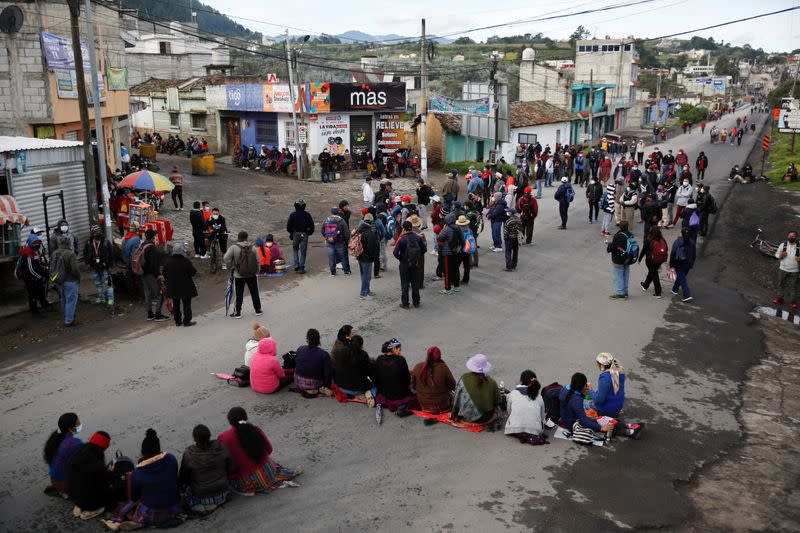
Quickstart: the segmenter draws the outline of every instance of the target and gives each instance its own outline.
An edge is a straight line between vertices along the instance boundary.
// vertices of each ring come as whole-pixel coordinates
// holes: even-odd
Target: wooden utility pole
[[[96,224],[98,220],[97,187],[96,182],[93,151],[92,150],[89,114],[82,54],[80,43],[80,29],[79,25],[80,5],[80,0],[67,0],[70,13],[71,37],[76,77],[79,109],[83,141],[85,181],[90,224]],[[97,148],[102,149],[102,143]]]
[[[427,123],[427,79],[426,62],[427,56],[426,33],[425,19],[421,19],[421,50],[420,54],[421,66],[421,95],[420,104],[421,126],[420,157],[420,174],[423,179],[427,179]]]

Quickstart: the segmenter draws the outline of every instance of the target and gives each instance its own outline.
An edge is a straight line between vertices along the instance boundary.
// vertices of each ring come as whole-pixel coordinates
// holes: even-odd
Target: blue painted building
[[[570,139],[570,143],[580,143],[591,140],[597,140],[605,133],[611,131],[616,127],[614,114],[609,112],[606,98],[608,90],[617,87],[612,84],[590,84],[577,83],[572,85],[572,112],[582,118],[582,120],[574,121]],[[591,90],[594,90],[594,99],[591,108],[592,124],[589,125],[591,96]]]

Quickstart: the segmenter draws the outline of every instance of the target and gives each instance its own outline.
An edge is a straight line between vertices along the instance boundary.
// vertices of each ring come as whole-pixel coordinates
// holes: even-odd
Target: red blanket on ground
[[[456,428],[475,433],[481,432],[487,427],[489,423],[481,424],[463,421],[455,421],[450,418],[450,413],[448,412],[438,414],[434,414],[416,410],[412,410],[411,412],[416,415],[423,418],[429,418],[437,420],[437,421]]]

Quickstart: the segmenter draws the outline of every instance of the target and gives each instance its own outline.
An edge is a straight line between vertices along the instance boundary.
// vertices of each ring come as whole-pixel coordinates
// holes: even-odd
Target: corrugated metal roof
[[[72,141],[52,139],[43,139],[24,137],[0,136],[0,152],[13,151],[46,149],[76,147],[84,144],[80,141]]]
[[[518,101],[510,104],[509,109],[511,127],[515,128],[563,122],[567,122],[579,118],[574,115],[558,107],[543,101]]]

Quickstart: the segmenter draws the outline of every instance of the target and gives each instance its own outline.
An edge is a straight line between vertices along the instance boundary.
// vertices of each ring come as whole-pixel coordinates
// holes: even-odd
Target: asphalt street
[[[112,448],[136,457],[146,428],[157,429],[164,449],[179,454],[191,442],[191,427],[202,422],[218,433],[226,429],[225,412],[241,404],[272,439],[275,460],[290,466],[305,466],[300,486],[253,498],[238,498],[212,516],[186,525],[194,531],[304,530],[309,531],[480,531],[583,528],[596,529],[676,525],[692,511],[675,505],[675,480],[686,479],[700,465],[732,443],[739,431],[735,403],[718,400],[736,388],[743,371],[725,370],[719,359],[731,358],[743,365],[760,345],[746,330],[742,299],[713,287],[713,272],[690,277],[696,299],[692,304],[654,297],[639,290],[637,283],[645,277],[644,265],[632,268],[630,301],[609,301],[612,288],[610,260],[598,225],[587,225],[583,191],[578,187],[567,231],[558,231],[559,219],[552,188],[541,202],[532,247],[522,247],[517,272],[503,272],[503,254],[489,252],[490,232],[481,234],[481,263],[460,295],[442,296],[438,284],[428,282],[418,311],[400,310],[396,262],[372,288],[378,295],[371,301],[358,300],[358,277],[329,276],[322,248],[313,249],[310,260],[312,274],[262,296],[267,322],[281,354],[302,344],[307,327],[319,329],[329,349],[341,324],[354,324],[373,357],[384,340],[398,336],[410,366],[421,360],[428,345],[438,345],[454,374],[462,374],[467,357],[482,352],[491,360],[495,377],[511,387],[523,369],[532,368],[543,382],[568,382],[572,372],[582,371],[596,382],[595,355],[603,350],[615,353],[628,371],[628,416],[649,422],[641,441],[618,440],[608,447],[586,449],[558,439],[548,446],[530,447],[496,433],[473,434],[440,425],[425,427],[420,419],[389,416],[377,427],[372,410],[327,399],[308,400],[285,391],[268,397],[228,386],[208,374],[231,371],[240,362],[254,317],[248,300],[243,309],[244,320],[227,320],[221,307],[198,317],[193,329],[167,327],[105,340],[102,330],[93,331],[80,346],[51,353],[43,343],[35,362],[0,368],[0,405],[5,429],[0,435],[0,530],[96,530],[97,523],[83,524],[68,516],[69,506],[41,493],[48,480],[40,449],[62,411],[75,411],[81,416],[85,439],[100,428],[112,434]],[[724,197],[730,166],[743,161],[757,139],[748,133],[741,147],[711,144],[698,128],[659,145],[663,150],[685,148],[692,164],[701,149],[711,160],[706,180],[717,199]],[[720,120],[726,129],[749,109]],[[696,344],[700,333],[720,342]],[[427,255],[426,269],[432,272],[435,259]],[[671,244],[678,230],[665,234]],[[729,319],[714,321],[713,316],[727,314]]]

